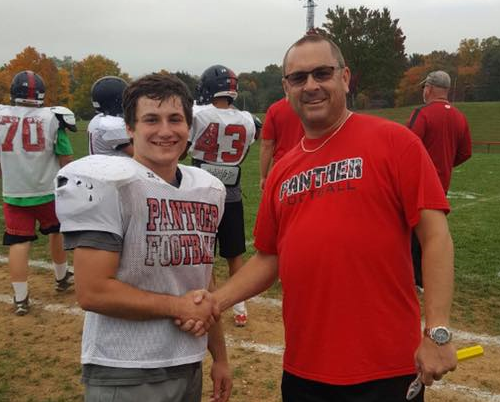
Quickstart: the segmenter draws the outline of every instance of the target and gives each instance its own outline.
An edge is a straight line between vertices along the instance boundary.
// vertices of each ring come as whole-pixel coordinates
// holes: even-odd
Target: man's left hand
[[[455,370],[457,363],[456,349],[452,343],[450,343],[443,345],[438,345],[432,340],[426,337],[423,337],[422,341],[415,354],[415,359],[416,365],[421,374],[421,380],[424,385],[429,386],[436,380],[437,381],[441,379],[447,372]]]

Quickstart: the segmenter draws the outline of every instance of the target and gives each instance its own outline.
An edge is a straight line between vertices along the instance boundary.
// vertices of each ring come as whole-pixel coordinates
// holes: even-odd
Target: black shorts
[[[283,402],[407,402],[406,395],[408,387],[415,377],[415,375],[404,376],[378,380],[352,385],[343,386],[326,384],[301,378],[284,371],[281,385]],[[424,402],[424,386],[421,392],[411,402]]]
[[[243,254],[246,250],[243,205],[242,201],[234,202],[225,203],[225,207],[224,214],[218,229],[217,239],[220,251],[219,252],[220,256],[224,258],[233,258]]]

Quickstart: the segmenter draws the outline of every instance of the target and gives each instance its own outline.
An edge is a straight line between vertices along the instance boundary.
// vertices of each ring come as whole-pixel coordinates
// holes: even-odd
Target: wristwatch
[[[443,326],[436,326],[438,327],[424,328],[424,336],[426,336],[433,340],[437,345],[441,346],[446,344],[450,342],[452,338],[452,333],[447,327]]]

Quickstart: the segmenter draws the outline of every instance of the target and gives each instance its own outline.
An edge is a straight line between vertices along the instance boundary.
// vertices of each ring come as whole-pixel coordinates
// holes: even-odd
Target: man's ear
[[[343,68],[342,75],[342,79],[344,83],[344,87],[346,94],[349,93],[349,86],[351,78],[351,73],[348,67],[347,66]]]
[[[283,90],[285,94],[286,99],[288,100],[288,83],[286,79],[284,78],[282,78],[282,84]]]

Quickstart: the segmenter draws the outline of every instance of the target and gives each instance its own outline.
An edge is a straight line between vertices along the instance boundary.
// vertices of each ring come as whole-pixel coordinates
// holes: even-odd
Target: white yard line
[[[459,340],[478,343],[482,345],[489,345],[500,346],[500,336],[491,336],[484,334],[471,333],[454,329],[454,338]],[[249,300],[255,303],[268,306],[282,308],[282,301],[278,299],[268,298],[257,296]],[[29,265],[44,269],[52,270],[52,265],[42,260],[30,260]],[[0,255],[0,263],[6,264],[8,261],[7,257]],[[69,270],[73,270],[73,266],[69,266]],[[500,196],[496,197],[500,199]]]
[[[487,402],[500,402],[500,395],[491,393],[491,392],[469,387],[462,385],[450,383],[444,380],[435,383],[431,388],[435,390],[445,389],[450,390],[476,398],[476,400]],[[262,344],[251,341],[236,340],[233,336],[226,334],[225,338],[228,346],[250,350],[254,352],[282,356],[285,348],[281,345],[272,345]],[[32,305],[41,306],[44,311],[59,313],[76,316],[83,316],[84,312],[77,306],[71,307],[61,304],[55,304],[43,305],[39,300],[31,299]],[[250,300],[261,304],[265,304],[275,307],[281,305],[281,301],[276,299],[270,299],[257,297]],[[469,340],[471,335],[462,331],[455,330],[454,333],[455,338]],[[475,335],[474,341],[481,339],[482,344],[491,343],[492,337],[485,335]],[[11,304],[13,299],[10,295],[0,294],[0,302]],[[500,338],[493,343],[500,345]]]
[[[458,210],[470,207],[483,202],[495,201],[500,199],[500,195],[497,195],[489,197],[476,199],[476,201],[474,201],[462,204],[455,207],[452,207],[452,212]]]

